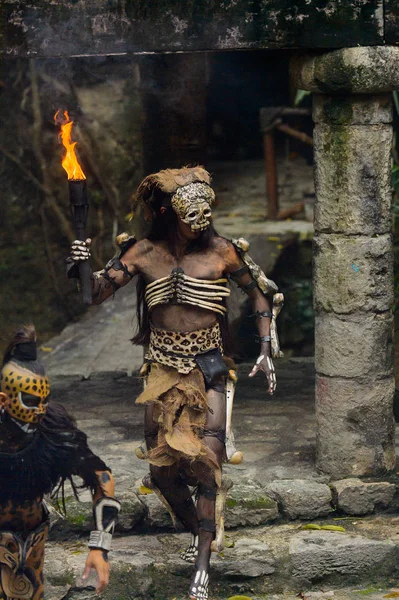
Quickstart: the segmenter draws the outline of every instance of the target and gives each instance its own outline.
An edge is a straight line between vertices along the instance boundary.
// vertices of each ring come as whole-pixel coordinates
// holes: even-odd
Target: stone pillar
[[[314,92],[314,139],[316,196],[314,250],[314,300],[316,316],[315,348],[316,371],[317,463],[320,469],[336,478],[351,475],[383,475],[395,467],[393,403],[394,386],[393,371],[393,266],[391,210],[391,174],[392,112],[390,90],[399,87],[399,48],[386,47],[344,49],[313,57],[302,57],[293,61],[293,72],[298,87]]]

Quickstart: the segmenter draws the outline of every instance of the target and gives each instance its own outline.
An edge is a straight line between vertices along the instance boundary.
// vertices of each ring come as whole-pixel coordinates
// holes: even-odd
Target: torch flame
[[[76,142],[71,142],[71,134],[73,126],[73,122],[70,118],[68,112],[64,110],[63,117],[60,114],[60,110],[53,116],[56,123],[61,123],[61,131],[60,136],[63,144],[66,150],[66,153],[62,161],[62,166],[68,174],[68,180],[82,180],[87,179],[78,161],[75,151]]]

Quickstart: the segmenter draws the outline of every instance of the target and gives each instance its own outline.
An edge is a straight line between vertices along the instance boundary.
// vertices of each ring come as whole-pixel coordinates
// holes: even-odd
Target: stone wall
[[[146,0],[80,0],[72,2],[54,0],[50,3],[39,0],[27,0],[17,3],[13,0],[4,0],[1,7],[0,44],[5,55],[24,56],[60,56],[148,52],[245,49],[262,48],[333,48],[351,46],[385,44],[385,27],[391,44],[397,39],[399,27],[395,0],[354,0],[350,2],[317,0],[292,3],[291,0],[225,0],[221,2],[188,0],[184,2],[173,0],[150,3]]]

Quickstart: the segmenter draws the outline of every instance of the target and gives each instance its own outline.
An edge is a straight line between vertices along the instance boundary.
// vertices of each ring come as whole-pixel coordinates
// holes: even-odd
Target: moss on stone
[[[91,528],[92,521],[92,507],[91,503],[87,502],[83,502],[77,501],[73,496],[69,496],[65,498],[66,518],[67,522],[71,525],[73,525],[85,531]]]
[[[353,114],[353,103],[350,96],[339,96],[337,97],[331,97],[323,104],[323,113],[324,119],[327,123],[346,124],[352,122]]]
[[[337,191],[347,189],[349,166],[348,162],[351,154],[349,146],[349,136],[350,134],[349,127],[345,125],[327,125],[328,129],[325,134],[323,146],[321,150],[324,154],[323,162],[326,166],[328,158],[328,168],[333,171],[333,177]],[[339,205],[343,209],[336,211],[336,221],[333,229],[339,231],[344,229],[348,218],[345,203]],[[345,104],[343,107],[344,114],[348,113],[349,109]],[[337,105],[334,109],[337,114],[339,108]]]
[[[252,500],[246,500],[242,502],[242,506],[246,508],[253,509],[267,509],[274,508],[275,504],[275,502],[270,498],[266,496],[262,497],[259,497]]]
[[[329,56],[323,55],[315,59],[314,79],[321,92],[328,93],[335,92],[350,93],[352,89],[352,75],[349,68],[344,63],[342,53],[331,53]]]
[[[251,499],[247,498],[227,498],[226,503],[227,508],[234,508],[238,506],[242,508],[257,510],[260,509],[271,509],[275,507],[276,503],[272,499],[267,496],[260,496]]]
[[[45,578],[48,578],[52,586],[59,586],[74,585],[75,581],[75,576],[72,570],[63,573],[55,575],[49,574],[45,572]]]

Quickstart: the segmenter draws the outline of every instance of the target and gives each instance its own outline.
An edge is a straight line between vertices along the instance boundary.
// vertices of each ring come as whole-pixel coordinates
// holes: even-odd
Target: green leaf
[[[297,89],[294,101],[294,106],[298,106],[303,100],[306,96],[310,95],[311,92],[304,90]]]
[[[328,530],[333,531],[344,532],[346,531],[344,527],[336,525],[325,525],[321,526],[322,531],[323,530]]]
[[[393,95],[394,103],[396,110],[396,111],[399,116],[399,92],[397,91],[393,91]]]

